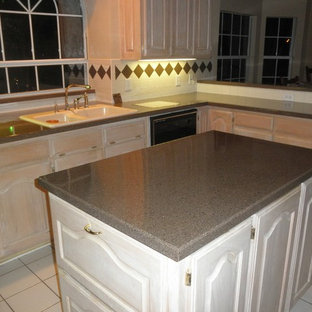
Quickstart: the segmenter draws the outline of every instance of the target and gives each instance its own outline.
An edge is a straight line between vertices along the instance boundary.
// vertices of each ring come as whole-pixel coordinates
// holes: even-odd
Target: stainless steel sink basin
[[[53,128],[67,125],[75,123],[80,123],[95,120],[105,119],[122,115],[133,113],[138,110],[112,106],[112,105],[101,104],[97,104],[86,108],[82,108],[74,110],[65,110],[57,112],[51,111],[19,116],[20,119],[26,121],[39,125],[46,127]]]

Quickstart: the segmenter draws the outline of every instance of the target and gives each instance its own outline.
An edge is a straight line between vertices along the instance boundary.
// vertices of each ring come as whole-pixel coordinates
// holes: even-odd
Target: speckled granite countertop
[[[174,260],[179,261],[249,217],[264,207],[300,184],[312,175],[312,150],[217,132],[209,132],[184,138],[86,165],[52,174],[39,178],[39,184],[44,188],[87,213]]]
[[[226,95],[202,93],[189,93],[177,95],[124,103],[120,106],[137,109],[135,113],[107,119],[87,122],[79,124],[75,124],[57,128],[51,129],[44,128],[21,121],[14,121],[0,124],[0,144],[30,138],[83,128],[89,127],[135,118],[155,115],[180,110],[207,105],[261,112],[268,113],[285,115],[312,119],[312,104],[294,102],[288,102],[272,100]],[[178,106],[158,108],[149,108],[136,105],[143,102],[155,101],[153,100],[178,102]],[[14,136],[10,132],[10,125],[14,125],[16,130]]]

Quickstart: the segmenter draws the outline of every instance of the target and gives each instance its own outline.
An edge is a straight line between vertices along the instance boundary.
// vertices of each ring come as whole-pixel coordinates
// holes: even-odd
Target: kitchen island
[[[312,150],[217,132],[208,132],[59,172],[39,178],[39,184],[50,193],[53,227],[65,312],[80,306],[81,310],[104,311],[280,311],[286,311],[295,300],[295,290],[300,283],[306,288],[312,283],[310,277],[304,284],[300,279],[302,268],[297,270],[298,263],[307,263],[310,270],[312,254],[300,235],[306,223],[303,218],[311,218],[307,208],[310,204],[310,178],[312,174]],[[311,258],[302,260],[298,254]],[[300,183],[307,181],[300,189]],[[273,290],[268,288],[274,283]]]

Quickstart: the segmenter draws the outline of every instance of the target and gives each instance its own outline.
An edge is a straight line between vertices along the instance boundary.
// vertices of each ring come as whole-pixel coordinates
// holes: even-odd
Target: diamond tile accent
[[[96,70],[94,66],[92,64],[89,70],[89,73],[92,79],[94,78],[96,74]]]
[[[160,65],[162,64],[158,64],[158,65],[155,70],[159,77],[160,75],[161,77],[162,72],[163,74],[164,68]]]
[[[98,73],[101,79],[103,79],[106,73],[106,72],[102,65],[101,65],[98,70]]]
[[[196,73],[199,67],[198,66],[196,62],[195,61],[192,67],[193,72]]]
[[[212,68],[212,63],[210,60],[207,66],[208,71],[211,72]]]
[[[179,75],[182,70],[182,65],[181,67],[180,63],[177,63],[177,64],[174,69],[178,75]]]
[[[187,61],[183,68],[186,74],[188,74],[191,69],[191,67]]]
[[[109,79],[111,79],[111,67],[109,66],[106,72],[107,76],[108,74]]]
[[[119,76],[121,73],[121,71],[117,68],[119,67],[115,66],[115,79],[117,80]]]
[[[201,72],[203,73],[205,71],[206,67],[205,63],[203,62],[202,62],[199,68],[200,68]]]
[[[170,76],[171,72],[172,74],[173,68],[172,66],[169,62],[165,69],[166,73],[167,71],[168,76]]]
[[[122,71],[122,73],[125,77],[126,78],[128,79],[131,75],[133,71],[131,69],[127,64]]]
[[[139,78],[140,78],[144,71],[143,70],[141,66],[139,65],[138,64],[134,70],[135,75]]]
[[[151,76],[152,75],[154,71],[153,67],[149,64],[148,65],[145,69],[145,72],[150,78]]]

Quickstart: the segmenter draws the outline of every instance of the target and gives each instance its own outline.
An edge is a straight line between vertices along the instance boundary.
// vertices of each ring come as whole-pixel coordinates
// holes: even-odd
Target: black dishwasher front
[[[161,143],[180,138],[191,135],[196,134],[197,109],[191,109],[189,110],[182,111],[161,115],[155,116],[150,118],[151,134],[151,145],[153,145]]]

